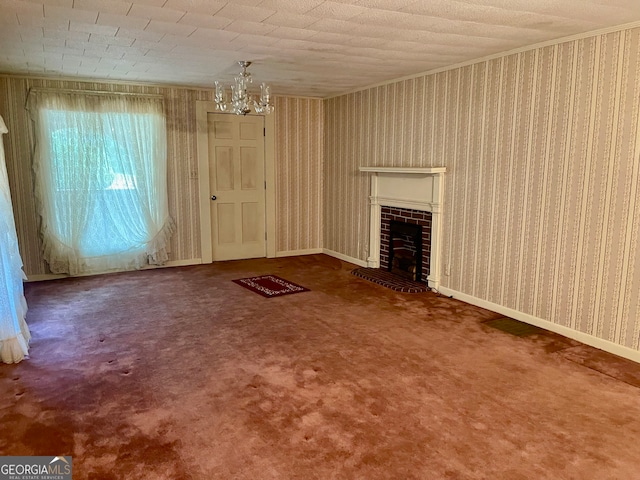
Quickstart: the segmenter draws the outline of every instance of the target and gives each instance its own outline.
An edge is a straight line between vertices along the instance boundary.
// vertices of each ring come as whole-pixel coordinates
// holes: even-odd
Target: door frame
[[[201,263],[213,263],[213,257],[211,231],[210,194],[211,196],[209,164],[208,119],[208,113],[222,114],[216,110],[216,102],[196,100],[197,147],[198,168],[197,175],[199,187],[199,210],[201,237]],[[265,193],[265,227],[266,237],[265,242],[267,258],[276,258],[276,221],[275,148],[275,115],[263,115],[265,132],[264,140],[265,144],[264,156],[265,180],[266,184]],[[230,113],[226,115],[235,115]]]

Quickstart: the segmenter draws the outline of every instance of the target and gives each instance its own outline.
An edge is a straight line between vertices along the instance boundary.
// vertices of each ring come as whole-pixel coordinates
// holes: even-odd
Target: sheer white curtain
[[[4,151],[3,137],[8,131],[4,121],[0,115],[0,360],[5,363],[16,363],[22,360],[28,353],[28,345],[30,338],[30,333],[25,320],[27,306],[23,292],[23,281],[25,277],[22,268],[22,262],[19,251],[8,180]]]
[[[174,224],[169,216],[167,195],[166,132],[162,97],[138,96],[55,90],[31,90],[27,106],[35,123],[37,144],[34,159],[36,179],[35,191],[40,214],[45,259],[54,273],[82,274],[135,269],[148,264],[163,264],[167,259],[168,243]]]

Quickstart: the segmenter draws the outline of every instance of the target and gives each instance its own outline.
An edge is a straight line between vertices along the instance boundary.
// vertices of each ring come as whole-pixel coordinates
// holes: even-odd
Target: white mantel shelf
[[[381,216],[381,207],[385,206],[412,209],[432,213],[431,236],[430,272],[428,278],[428,286],[437,290],[440,284],[441,267],[440,254],[441,250],[443,190],[446,167],[386,167],[368,166],[359,168],[360,172],[369,173],[371,177],[369,201],[370,205],[370,230],[368,267],[380,268]]]
[[[388,173],[426,175],[432,175],[441,174],[446,172],[446,167],[382,167],[373,166],[369,167],[361,167],[358,169],[362,172],[379,173]]]

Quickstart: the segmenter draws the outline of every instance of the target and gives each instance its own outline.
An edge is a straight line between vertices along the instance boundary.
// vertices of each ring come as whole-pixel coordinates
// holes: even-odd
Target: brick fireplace
[[[440,284],[440,258],[442,227],[443,180],[446,169],[442,167],[361,167],[360,171],[370,173],[370,227],[368,267],[388,269],[391,244],[390,226],[392,221],[420,226],[421,252],[416,257],[421,257],[420,277],[417,281],[426,282],[430,288],[438,289]],[[410,252],[403,257],[408,258],[413,252],[406,242],[401,248]]]
[[[431,225],[432,213],[410,209],[381,206],[381,215],[380,256],[380,267],[418,281],[427,282],[430,264],[431,240]],[[413,236],[413,232],[407,233],[402,231],[401,225],[405,225],[418,228],[420,239],[417,252],[413,240],[409,237]],[[405,269],[400,263],[410,264],[413,260],[417,262],[416,269],[420,276],[411,275],[412,271]],[[406,252],[403,257],[413,259],[404,261],[398,258],[402,252]],[[395,228],[396,234],[392,236],[394,229],[394,224],[398,226]],[[392,258],[390,264],[390,257],[395,257],[395,266]],[[396,252],[394,256],[394,247]]]

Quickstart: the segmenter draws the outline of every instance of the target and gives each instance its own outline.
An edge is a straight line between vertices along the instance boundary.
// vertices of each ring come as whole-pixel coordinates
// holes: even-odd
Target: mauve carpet
[[[74,479],[554,479],[640,479],[640,366],[547,332],[520,338],[484,325],[500,315],[432,293],[407,294],[392,291],[349,274],[354,266],[323,255],[240,261],[33,283],[26,286],[32,340],[31,358],[17,365],[0,365],[0,455],[73,455]],[[265,299],[233,283],[233,279],[273,273],[310,289],[308,293]]]

